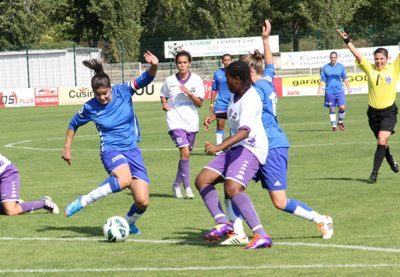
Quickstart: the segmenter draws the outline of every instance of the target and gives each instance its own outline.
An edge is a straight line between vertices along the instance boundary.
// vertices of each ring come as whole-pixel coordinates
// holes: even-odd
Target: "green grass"
[[[105,243],[102,234],[102,225],[109,216],[124,215],[133,201],[127,190],[102,199],[70,218],[38,211],[33,213],[15,217],[0,216],[0,274],[10,274],[12,269],[20,276],[22,270],[39,270],[35,275],[56,274],[60,276],[81,275],[162,276],[240,276],[244,275],[299,276],[337,275],[344,276],[395,276],[400,274],[400,222],[399,218],[400,202],[399,175],[391,172],[387,164],[383,163],[377,184],[366,184],[372,165],[375,143],[367,124],[367,96],[348,96],[348,107],[344,132],[330,132],[328,111],[322,107],[323,98],[315,97],[280,98],[278,107],[279,119],[291,142],[288,196],[303,201],[322,214],[329,214],[334,218],[335,238],[326,241],[321,239],[313,224],[275,209],[259,184],[251,183],[247,191],[252,199],[266,229],[276,244],[270,249],[246,251],[238,247],[220,247],[203,242],[201,234],[212,227],[214,223],[197,192],[194,200],[180,200],[172,198],[171,185],[176,173],[178,154],[168,135],[163,113],[159,103],[135,103],[142,130],[142,149],[151,180],[149,209],[137,224],[143,234],[121,243]],[[61,160],[61,156],[65,133],[69,120],[80,107],[74,106],[0,109],[0,151],[17,165],[21,174],[21,198],[28,202],[49,194],[62,208],[80,194],[89,192],[107,177],[99,159],[97,134],[93,124],[82,127],[78,132],[73,145],[73,159],[71,167]],[[205,140],[214,141],[214,131],[207,132],[200,130],[191,160],[191,180],[212,157],[203,155],[202,148]],[[395,134],[390,141],[392,152],[400,159],[399,135]],[[207,113],[208,103],[202,109],[202,118]],[[7,145],[25,141],[12,147]],[[23,240],[17,238],[33,238]]]

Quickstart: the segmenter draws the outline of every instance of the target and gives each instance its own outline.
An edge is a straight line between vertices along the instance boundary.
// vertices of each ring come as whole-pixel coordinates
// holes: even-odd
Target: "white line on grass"
[[[307,264],[303,265],[271,265],[249,266],[236,266],[232,265],[226,266],[214,266],[206,267],[202,266],[194,267],[148,267],[126,268],[94,268],[56,269],[0,269],[0,273],[61,273],[92,272],[122,272],[145,271],[196,271],[203,270],[201,271],[224,270],[253,270],[280,269],[301,269],[324,268],[400,268],[400,264]]]
[[[292,242],[274,242],[274,245],[297,246],[313,247],[322,248],[334,248],[355,250],[368,251],[378,252],[395,253],[400,253],[400,248],[392,248],[376,247],[357,245],[350,245],[328,244],[314,243]],[[90,241],[104,241],[98,237],[74,237],[62,238],[40,237],[0,237],[0,240],[5,241]],[[206,242],[187,241],[171,240],[155,240],[133,239],[125,239],[126,242],[142,243],[161,244],[178,244],[187,245],[206,244]]]
[[[58,139],[56,138],[46,138],[48,139],[27,140],[11,143],[4,145],[5,148],[11,148],[31,150],[42,151],[62,151],[62,148],[45,148],[37,147],[21,146],[24,144],[36,141],[51,140]],[[373,141],[366,141],[364,142],[351,142],[329,143],[304,144],[291,145],[292,148],[303,147],[315,147],[338,146],[350,145],[371,144],[377,144]],[[142,151],[176,151],[176,148],[141,148]],[[98,151],[97,147],[96,149],[79,149],[79,151]],[[195,151],[200,151],[205,150],[202,148],[194,148]],[[400,143],[396,141],[392,141],[391,144],[396,144]],[[90,137],[90,135],[84,137]]]

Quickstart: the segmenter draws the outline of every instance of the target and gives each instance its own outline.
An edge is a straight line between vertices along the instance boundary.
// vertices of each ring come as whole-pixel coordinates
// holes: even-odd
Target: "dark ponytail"
[[[92,59],[88,60],[85,60],[81,63],[85,66],[95,71],[95,75],[93,77],[91,81],[91,85],[94,92],[99,88],[104,87],[102,88],[107,88],[111,87],[111,82],[109,76],[104,72],[102,62],[96,59]]]

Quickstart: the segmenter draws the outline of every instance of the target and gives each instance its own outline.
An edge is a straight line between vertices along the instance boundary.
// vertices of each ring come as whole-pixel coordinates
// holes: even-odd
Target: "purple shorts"
[[[103,163],[104,167],[108,174],[111,174],[114,169],[123,164],[128,164],[131,171],[132,177],[142,180],[149,184],[150,182],[147,171],[145,167],[143,158],[141,152],[140,148],[136,148],[128,151],[123,151],[111,150],[103,152],[100,155],[101,159]]]
[[[0,176],[0,193],[1,197],[0,198],[1,202],[10,201],[18,201],[20,197],[19,193],[20,191],[20,179],[19,172],[15,165],[14,164],[10,164]]]
[[[325,94],[325,98],[324,107],[329,108],[336,108],[337,106],[341,106],[346,104],[345,96],[344,92],[342,93],[336,93],[328,94],[330,93]]]
[[[233,180],[241,185],[246,188],[249,182],[258,170],[260,166],[260,164],[256,156],[246,148],[242,146],[238,146],[225,152],[223,152],[215,157],[205,168],[209,169],[216,172],[220,175],[225,179],[229,179]]]
[[[257,183],[260,179],[263,188],[269,191],[287,190],[287,182],[288,160],[288,148],[284,147],[280,148],[274,148],[268,150],[268,155],[266,163],[263,165],[261,165],[259,170],[254,178]]]
[[[196,136],[197,132],[187,132],[186,130],[180,129],[173,129],[168,132],[168,133],[173,141],[175,143],[176,147],[181,148],[187,146],[189,146],[189,150],[192,151]]]

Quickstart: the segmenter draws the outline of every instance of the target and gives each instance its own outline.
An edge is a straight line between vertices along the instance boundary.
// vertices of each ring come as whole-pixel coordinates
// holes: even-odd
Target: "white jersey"
[[[0,154],[0,174],[2,174],[4,172],[5,168],[11,164],[11,161],[9,160],[4,156]]]
[[[252,87],[239,99],[235,103],[233,94],[228,109],[228,116],[229,124],[232,135],[236,133],[241,129],[249,129],[250,132],[248,137],[232,146],[233,147],[241,145],[245,147],[255,155],[261,164],[265,164],[268,152],[268,140],[262,121],[262,104],[261,99],[254,87]]]
[[[168,99],[168,104],[171,109],[165,113],[168,127],[168,130],[178,129],[182,129],[188,132],[198,132],[199,128],[199,120],[198,109],[190,98],[179,88],[182,84],[190,91],[199,98],[203,99],[205,95],[203,81],[197,74],[191,73],[189,77],[185,82],[181,82],[176,75],[169,76],[165,81],[160,91],[160,96]]]

